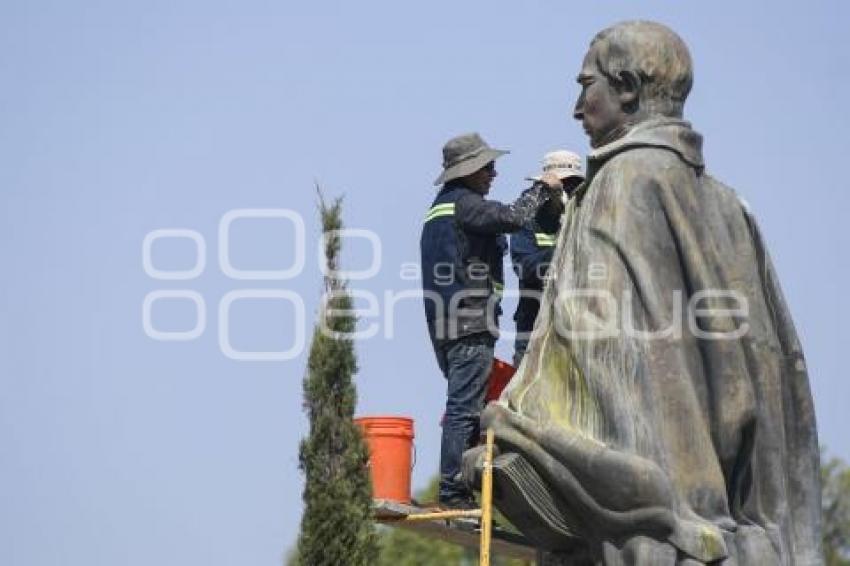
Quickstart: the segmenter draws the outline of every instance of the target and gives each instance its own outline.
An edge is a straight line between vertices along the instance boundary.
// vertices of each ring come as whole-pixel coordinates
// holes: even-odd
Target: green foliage
[[[387,528],[382,529],[380,544],[380,553],[377,566],[448,566],[464,564],[472,564],[472,553],[457,545],[428,538],[400,528]],[[415,498],[420,501],[436,501],[438,488],[438,478],[434,478],[426,489],[417,493]]]
[[[397,528],[387,528],[381,538],[381,549],[377,566],[447,566],[477,563],[477,559],[473,562],[475,554],[473,552],[456,545],[424,537],[415,533]]]
[[[354,347],[348,335],[355,329],[356,321],[351,312],[351,300],[344,282],[335,277],[339,262],[340,240],[335,231],[341,228],[341,200],[337,199],[329,206],[320,199],[320,210],[325,243],[327,274],[324,280],[325,298],[319,317],[319,324],[313,334],[306,376],[303,383],[304,405],[310,424],[308,436],[301,443],[299,456],[300,466],[306,477],[303,498],[305,506],[296,554],[290,562],[304,566],[333,565],[372,566],[377,560],[378,545],[371,514],[371,484],[368,473],[368,450],[353,420],[356,403],[356,391],[352,378],[357,369]]]
[[[823,537],[824,553],[827,566],[850,566],[850,469],[845,462],[836,458],[828,459],[822,457],[821,473],[822,481]]]

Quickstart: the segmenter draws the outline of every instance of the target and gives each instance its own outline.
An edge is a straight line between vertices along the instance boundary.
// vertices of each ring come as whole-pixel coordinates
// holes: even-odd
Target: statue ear
[[[641,85],[641,78],[634,72],[629,70],[625,70],[618,73],[618,94],[620,102],[624,110],[631,113],[637,110]]]

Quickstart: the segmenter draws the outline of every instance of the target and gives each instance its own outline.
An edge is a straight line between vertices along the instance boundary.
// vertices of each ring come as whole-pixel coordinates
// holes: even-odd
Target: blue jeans
[[[494,339],[488,332],[463,337],[446,343],[438,343],[432,339],[438,363],[447,381],[447,398],[442,429],[439,499],[443,501],[473,496],[470,489],[456,478],[460,475],[463,451],[477,445],[480,435],[480,414],[483,408],[487,382],[493,361],[494,351]]]

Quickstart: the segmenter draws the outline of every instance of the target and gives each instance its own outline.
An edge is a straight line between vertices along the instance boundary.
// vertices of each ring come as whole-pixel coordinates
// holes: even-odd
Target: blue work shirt
[[[420,242],[422,275],[425,314],[429,329],[438,342],[446,341],[481,332],[488,332],[497,336],[500,297],[504,286],[503,257],[507,251],[507,242],[504,234],[518,230],[531,219],[548,196],[544,188],[538,187],[524,192],[514,203],[508,204],[487,200],[480,194],[465,187],[458,179],[447,183],[442,187],[426,214]]]

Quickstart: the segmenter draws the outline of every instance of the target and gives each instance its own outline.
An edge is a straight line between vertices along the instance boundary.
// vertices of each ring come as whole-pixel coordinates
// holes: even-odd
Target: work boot
[[[443,509],[448,510],[469,510],[478,509],[479,507],[473,496],[459,496],[443,500],[442,498],[439,502],[439,506]]]

